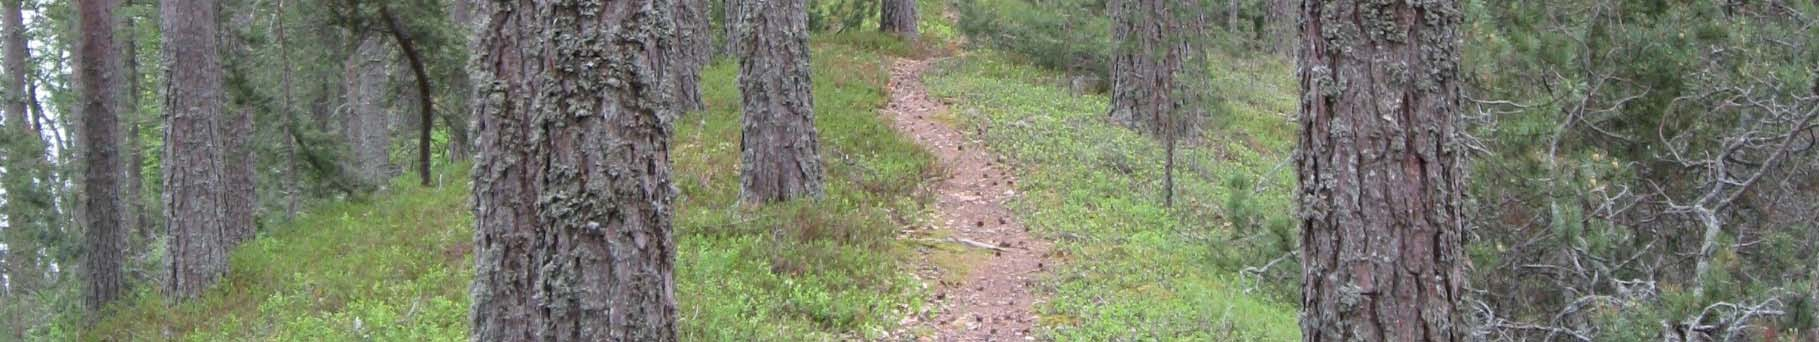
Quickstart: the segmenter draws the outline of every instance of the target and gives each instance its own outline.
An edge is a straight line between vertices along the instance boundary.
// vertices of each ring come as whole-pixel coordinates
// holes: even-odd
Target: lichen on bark
[[[1299,216],[1302,220],[1303,306],[1302,328],[1305,341],[1463,341],[1463,319],[1457,309],[1467,260],[1463,257],[1462,170],[1452,142],[1459,103],[1458,58],[1460,17],[1455,1],[1307,0],[1303,2],[1299,75],[1302,89],[1300,147],[1297,151]]]
[[[669,142],[677,109],[665,46],[674,35],[673,0],[655,0],[606,3],[586,0],[543,1],[517,0],[490,3],[474,43],[476,54],[470,65],[475,80],[478,151],[474,175],[476,223],[476,277],[472,292],[473,341],[520,340],[585,341],[675,341],[674,247],[671,230],[675,189],[670,180]]]

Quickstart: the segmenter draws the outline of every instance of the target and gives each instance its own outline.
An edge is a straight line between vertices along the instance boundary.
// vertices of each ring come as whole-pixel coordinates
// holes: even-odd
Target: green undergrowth
[[[1075,96],[1059,85],[1064,77],[996,52],[980,51],[944,63],[927,79],[934,96],[952,104],[952,119],[978,133],[994,150],[1010,158],[1022,172],[1019,188],[1023,195],[1013,206],[1040,235],[1056,242],[1057,266],[1045,283],[1053,298],[1040,311],[1044,333],[1052,339],[1070,341],[1135,340],[1199,340],[1284,341],[1300,339],[1292,288],[1270,283],[1295,283],[1292,257],[1260,277],[1240,275],[1244,267],[1259,266],[1294,249],[1289,194],[1293,185],[1292,171],[1276,167],[1290,156],[1295,131],[1286,116],[1294,107],[1289,67],[1281,62],[1231,60],[1215,66],[1214,88],[1223,101],[1197,140],[1181,150],[1176,208],[1162,205],[1163,149],[1153,140],[1112,125],[1105,119],[1106,97],[1095,95]]]
[[[736,63],[720,62],[706,70],[703,83],[709,111],[688,114],[677,121],[672,156],[675,166],[674,182],[681,191],[676,207],[678,325],[684,341],[796,341],[876,338],[896,325],[903,313],[922,308],[920,286],[901,266],[906,251],[895,239],[896,229],[926,217],[919,185],[933,173],[930,156],[896,133],[876,112],[887,103],[888,55],[908,53],[903,43],[870,31],[816,37],[813,44],[817,120],[827,174],[826,199],[752,208],[738,206],[739,123]],[[313,341],[463,341],[468,335],[473,231],[468,186],[462,182],[431,189],[416,187],[408,177],[369,199],[320,205],[294,221],[274,226],[233,253],[231,276],[202,298],[169,307],[155,291],[142,291],[87,331],[65,322],[46,339],[235,341],[240,340]],[[438,174],[466,180],[466,171],[447,167]]]

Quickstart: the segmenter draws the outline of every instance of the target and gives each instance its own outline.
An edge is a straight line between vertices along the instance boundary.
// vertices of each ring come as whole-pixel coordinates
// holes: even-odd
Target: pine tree
[[[86,307],[93,313],[122,296],[125,288],[125,279],[122,273],[126,227],[123,221],[126,209],[120,183],[122,163],[119,151],[119,105],[117,84],[120,80],[121,51],[115,47],[114,26],[116,20],[113,15],[117,0],[77,0],[80,37],[75,64],[82,101],[81,137],[86,167],[84,171],[82,196],[86,231],[84,261],[87,279],[84,295]]]
[[[743,102],[742,132],[741,197],[746,203],[768,203],[823,195],[823,173],[815,124],[806,10],[804,0],[765,0],[761,1],[740,1],[744,30],[739,40],[740,71],[738,76]]]
[[[171,297],[183,299],[195,297],[214,284],[227,272],[227,211],[223,193],[226,169],[220,128],[224,123],[222,63],[219,56],[216,18],[217,4],[215,0],[163,0],[160,7],[164,39],[163,60],[166,74],[164,154],[162,162],[165,203],[164,216],[170,236],[168,240],[169,278],[165,289]]]
[[[672,5],[669,0],[640,0],[608,6],[578,6],[572,2],[516,0],[491,3],[482,14],[490,17],[474,42],[475,106],[478,146],[474,178],[476,276],[473,288],[472,337],[473,341],[676,341],[675,248],[672,232],[675,188],[670,179],[669,149],[676,112],[664,48],[674,36]]]
[[[915,0],[882,0],[880,27],[882,31],[894,34],[909,39],[914,39],[918,36],[917,19],[918,14]]]
[[[1299,75],[1301,82],[1300,147],[1297,151],[1302,232],[1303,302],[1302,328],[1305,341],[1463,341],[1465,321],[1457,308],[1464,292],[1466,260],[1463,255],[1462,172],[1453,138],[1460,103],[1459,38],[1460,10],[1451,0],[1420,2],[1318,1],[1304,0]]]

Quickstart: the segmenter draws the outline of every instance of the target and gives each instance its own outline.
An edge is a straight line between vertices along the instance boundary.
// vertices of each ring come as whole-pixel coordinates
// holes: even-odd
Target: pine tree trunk
[[[257,205],[255,169],[256,160],[252,150],[253,136],[256,132],[251,108],[244,108],[237,111],[228,111],[229,116],[221,127],[221,137],[223,142],[225,167],[224,181],[226,186],[223,200],[226,210],[225,244],[221,247],[230,253],[235,247],[256,235],[256,216]]]
[[[124,159],[126,198],[129,215],[123,222],[129,226],[132,244],[129,248],[132,257],[146,256],[151,249],[150,242],[155,241],[158,234],[153,223],[156,213],[152,213],[144,194],[145,183],[143,169],[145,158],[142,130],[145,123],[138,110],[142,100],[140,65],[137,58],[139,50],[136,40],[129,34],[117,34],[116,39],[121,45],[122,64],[120,86],[123,92],[123,103],[117,114],[123,123],[127,142]],[[138,17],[125,17],[120,20],[117,32],[136,32]]]
[[[90,312],[96,312],[122,295],[126,284],[123,276],[125,228],[122,221],[125,210],[119,179],[122,174],[118,138],[121,137],[117,117],[120,103],[115,85],[119,82],[120,52],[115,46],[113,14],[116,0],[77,0],[81,36],[77,49],[76,70],[81,96],[82,119],[81,130],[85,165],[82,196],[86,231],[83,257],[87,280],[84,293],[85,303]]]
[[[705,110],[700,84],[702,69],[710,62],[712,45],[709,11],[707,0],[671,0],[678,4],[674,11],[676,26],[676,39],[672,40],[672,50],[675,68],[670,73],[676,91],[674,95],[680,110],[687,111]]]
[[[1302,88],[1300,145],[1297,156],[1304,275],[1302,324],[1305,341],[1464,341],[1464,319],[1458,310],[1467,259],[1463,258],[1462,172],[1452,139],[1460,98],[1458,26],[1462,18],[1455,0],[1378,3],[1358,0],[1320,1],[1304,0],[1299,73]]]
[[[286,0],[277,0],[276,5],[275,26],[274,31],[281,65],[279,114],[283,120],[283,139],[286,152],[286,167],[282,181],[285,195],[285,217],[287,221],[295,219],[299,211],[300,181],[301,177],[299,161],[300,155],[298,136],[298,123],[293,113],[292,70],[293,66],[288,47],[288,37],[286,21]],[[457,0],[456,3],[465,3],[467,0]]]
[[[740,40],[740,67],[739,80],[744,109],[742,135],[741,198],[747,203],[769,203],[808,197],[819,198],[823,193],[823,174],[818,151],[818,139],[815,126],[806,12],[804,0],[767,0],[763,1],[743,1],[741,12],[748,13],[745,24],[750,28]]]
[[[168,240],[169,280],[166,285],[170,297],[181,299],[193,298],[215,284],[227,270],[224,230],[228,227],[223,192],[226,168],[219,129],[223,121],[223,82],[216,22],[216,0],[162,0],[161,7],[165,80],[165,138],[163,163],[164,215],[170,235]]]
[[[5,115],[4,125],[19,128],[33,128],[27,106],[26,85],[27,85],[29,49],[23,19],[22,0],[4,0],[4,6],[0,15],[0,20],[4,26],[4,68],[7,77],[3,100]],[[39,138],[37,129],[29,129],[30,136]]]
[[[1164,27],[1160,21],[1171,15],[1167,0],[1112,0],[1108,3],[1114,20],[1112,24],[1114,50],[1111,71],[1112,87],[1109,114],[1112,121],[1148,134],[1159,133],[1162,118],[1171,105],[1167,96],[1155,96],[1167,93],[1166,84],[1162,83],[1177,71],[1167,65],[1165,59],[1170,43],[1166,41]]]
[[[250,87],[241,86],[224,90],[231,105],[222,112],[225,116],[218,127],[223,145],[224,175],[224,189],[222,202],[225,207],[226,224],[222,248],[230,255],[237,246],[256,235],[256,212],[258,207],[255,172],[256,157],[253,153],[253,136],[256,131],[253,115],[253,105],[249,104],[257,96]],[[245,80],[251,73],[252,46],[243,30],[254,25],[255,9],[245,2],[230,2],[220,7],[232,28],[219,31],[224,69],[224,82],[231,84]]]
[[[1269,34],[1272,38],[1273,42],[1271,50],[1282,56],[1293,58],[1298,41],[1295,31],[1299,17],[1297,0],[1268,0],[1271,9],[1270,18],[1268,22]]]
[[[906,39],[914,39],[918,37],[917,18],[918,14],[915,0],[883,0],[881,12],[880,29],[885,32],[895,34]]]
[[[7,197],[4,206],[0,206],[9,227],[3,230],[9,250],[1,261],[10,286],[4,288],[8,293],[17,294],[29,293],[39,287],[44,263],[34,253],[42,247],[36,241],[40,235],[56,226],[55,216],[49,214],[57,191],[51,187],[40,186],[40,181],[53,180],[44,150],[42,131],[29,106],[32,92],[27,77],[33,70],[27,62],[29,56],[21,0],[1,0],[0,24],[4,30],[3,66],[6,77],[3,91],[0,95],[0,109],[5,120],[0,122],[0,158],[4,158],[5,177],[0,182]]]
[[[743,3],[750,0],[711,0],[721,2],[723,9],[723,45],[721,49],[722,53],[737,58],[740,54],[740,47],[744,26],[744,16],[742,12]]]
[[[381,6],[380,12],[400,50],[404,55],[413,74],[417,90],[415,96],[418,100],[420,117],[419,121],[418,169],[421,186],[428,187],[432,185],[431,171],[432,167],[431,146],[434,121],[434,96],[429,75],[412,38],[403,25],[390,11],[388,7]]]
[[[391,122],[385,106],[386,87],[390,78],[392,62],[390,50],[382,37],[375,34],[365,34],[345,63],[343,84],[345,96],[345,109],[342,130],[352,151],[348,168],[358,184],[364,187],[378,187],[387,185],[392,175],[392,166],[388,155],[391,144],[389,127]]]
[[[675,244],[671,233],[675,188],[670,179],[669,145],[677,112],[668,83],[669,60],[662,47],[674,36],[670,0],[635,0],[610,6],[575,6],[571,3],[515,0],[495,2],[483,14],[489,17],[470,50],[476,53],[469,71],[474,72],[478,147],[474,178],[476,234],[476,267],[472,311],[472,341],[676,341],[674,279]]]

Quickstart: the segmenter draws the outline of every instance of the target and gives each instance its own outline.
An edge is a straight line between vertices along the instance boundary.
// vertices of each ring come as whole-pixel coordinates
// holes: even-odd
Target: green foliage
[[[888,78],[882,53],[861,46],[899,46],[903,44],[854,44],[871,38],[838,36],[816,39],[814,61],[817,119],[829,172],[827,199],[747,210],[738,207],[738,94],[733,63],[719,63],[705,71],[704,94],[710,109],[678,119],[672,158],[680,191],[676,231],[679,328],[685,340],[768,340],[785,341],[875,338],[895,325],[904,313],[921,309],[919,286],[899,265],[903,247],[895,240],[896,228],[918,218],[927,199],[914,196],[917,186],[932,173],[930,156],[894,132],[876,113],[886,102],[884,87]],[[72,318],[46,329],[45,339],[134,340],[385,340],[446,341],[467,339],[473,232],[468,187],[455,184],[429,189],[414,186],[412,177],[400,177],[389,191],[363,201],[329,204],[279,226],[233,253],[231,276],[201,299],[170,306],[156,294],[146,290],[89,330],[76,329]],[[436,173],[467,180],[465,167],[442,166]]]
[[[1220,129],[1207,131],[1204,143],[1181,150],[1185,173],[1178,182],[1180,203],[1173,210],[1160,207],[1162,147],[1152,140],[1110,124],[1102,118],[1105,98],[1096,96],[1076,97],[1047,83],[1054,73],[1007,61],[1007,57],[992,51],[975,51],[927,78],[934,96],[954,102],[955,120],[987,128],[982,138],[998,152],[1012,158],[1024,173],[1017,184],[1022,196],[1013,207],[1035,231],[1055,242],[1061,265],[1054,266],[1042,288],[1053,291],[1051,301],[1040,309],[1046,336],[1059,340],[1295,340],[1299,334],[1293,297],[1251,291],[1253,285],[1237,275],[1240,267],[1260,265],[1282,254],[1267,233],[1258,238],[1235,231],[1217,199],[1243,196],[1257,221],[1280,221],[1290,216],[1288,191],[1280,190],[1251,195],[1233,195],[1233,191],[1250,191],[1251,183],[1237,190],[1227,185],[1227,175],[1246,174],[1265,179],[1264,186],[1286,190],[1294,183],[1289,174],[1269,172],[1287,154],[1293,129],[1276,111],[1234,110],[1231,126],[1275,126],[1246,135]],[[1264,79],[1286,79],[1286,69],[1273,68]]]
[[[1064,0],[1037,4],[1027,0],[958,0],[954,6],[958,15],[956,28],[977,43],[990,48],[1013,53],[1031,63],[1049,69],[1103,76],[1108,72],[1111,48],[1110,25],[1104,14],[1105,4],[1103,0]]]
[[[918,185],[932,173],[930,156],[900,136],[876,112],[886,104],[886,54],[902,52],[903,43],[888,41],[875,32],[848,32],[815,38],[814,66],[816,117],[827,175],[827,197],[823,200],[780,204],[752,210],[739,209],[739,96],[734,63],[723,62],[706,69],[703,93],[710,109],[679,119],[673,158],[683,194],[679,201],[678,234],[681,256],[677,277],[683,340],[816,340],[875,337],[893,327],[900,316],[922,306],[915,280],[898,267],[904,251],[895,239],[896,227],[918,218],[926,198],[913,197]]]
[[[240,247],[233,255],[229,277],[202,298],[171,306],[150,288],[116,308],[117,312],[83,334],[86,340],[133,340],[170,336],[188,340],[459,340],[467,336],[467,294],[471,276],[471,210],[466,207],[466,187],[419,188],[401,178],[394,191],[369,202],[347,202],[323,206]],[[446,167],[438,171],[465,176],[465,168]]]

